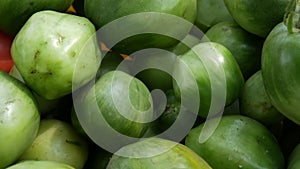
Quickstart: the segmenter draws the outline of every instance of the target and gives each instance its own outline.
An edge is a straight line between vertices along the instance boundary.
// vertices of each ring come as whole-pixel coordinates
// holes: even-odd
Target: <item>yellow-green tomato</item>
[[[36,161],[30,160],[26,161],[20,162],[11,166],[5,169],[76,169],[66,164],[62,163],[60,163],[52,161]]]
[[[11,164],[16,161],[21,154],[30,146],[36,136],[39,127],[40,117],[36,103],[36,102],[32,94],[26,86],[22,83],[11,76],[4,72],[0,71],[0,168],[3,168]]]
[[[65,122],[59,120],[53,119],[45,119],[41,121],[39,132],[37,136],[33,143],[24,153],[19,160],[47,160],[65,163],[77,169],[82,169],[87,159],[88,153],[88,146],[86,141],[80,136],[77,133],[71,125]]]
[[[107,169],[141,169],[139,168],[148,169],[173,169],[177,168],[188,169],[212,169],[209,164],[194,152],[185,145],[168,140],[159,138],[152,137],[123,147],[113,155],[109,163],[108,164]]]

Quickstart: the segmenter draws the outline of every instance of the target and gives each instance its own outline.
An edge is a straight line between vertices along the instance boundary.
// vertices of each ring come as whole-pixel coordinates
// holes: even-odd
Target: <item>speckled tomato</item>
[[[94,25],[86,18],[64,13],[61,13],[53,11],[42,11],[36,13],[30,17],[14,39],[12,47],[12,56],[16,66],[23,78],[26,84],[38,94],[48,100],[57,99],[71,93],[73,88],[75,89],[85,84],[95,76],[100,63],[100,58],[101,54],[94,35],[95,31]]]

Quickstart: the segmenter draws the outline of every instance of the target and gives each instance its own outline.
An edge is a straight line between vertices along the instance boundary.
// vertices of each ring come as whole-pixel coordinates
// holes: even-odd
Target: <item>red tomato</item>
[[[9,72],[14,63],[13,62],[10,51],[13,39],[13,38],[8,35],[0,30],[0,70],[2,70],[6,72]]]

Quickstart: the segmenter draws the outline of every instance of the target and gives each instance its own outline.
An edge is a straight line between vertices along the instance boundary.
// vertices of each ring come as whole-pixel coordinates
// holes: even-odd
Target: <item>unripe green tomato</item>
[[[15,164],[5,169],[76,169],[66,164],[62,163],[60,163],[52,161],[43,161],[27,160]]]
[[[284,118],[284,116],[272,105],[268,95],[267,96],[263,82],[261,71],[259,71],[256,73],[247,80],[242,91],[240,99],[240,109],[242,114],[252,118],[260,122],[268,127],[272,125],[278,125]]]
[[[196,17],[197,11],[196,0],[180,0],[172,1],[150,0],[152,1],[140,0],[86,0],[84,6],[85,16],[90,19],[95,24],[97,28],[101,28],[111,23],[115,22],[110,30],[115,32],[101,34],[101,38],[104,41],[109,43],[113,39],[124,34],[121,38],[119,44],[112,44],[115,50],[119,51],[128,55],[135,51],[147,48],[165,48],[176,44],[178,41],[169,36],[177,36],[179,40],[183,39],[188,33],[191,28]],[[178,24],[183,20],[191,24]],[[126,17],[125,22],[117,19]],[[136,32],[137,30],[137,34],[131,35],[131,31]],[[168,17],[167,15],[172,15],[174,18]],[[146,33],[140,33],[146,30]],[[152,33],[153,31],[159,33]],[[129,35],[132,36],[125,37]]]
[[[218,23],[224,21],[233,21],[233,19],[226,6],[225,5],[224,0],[197,0],[197,15],[195,23],[196,26],[200,28],[203,32],[204,32],[208,31],[206,30]]]
[[[87,90],[86,95],[82,96],[82,101],[79,106],[75,106],[75,110],[77,114],[84,112],[84,118],[88,120],[88,124],[91,128],[95,128],[104,133],[110,133],[109,129],[115,130],[119,133],[127,136],[136,137],[141,137],[146,131],[153,117],[153,105],[150,93],[146,86],[138,79],[121,71],[116,70],[106,73],[100,77],[92,87]],[[100,121],[105,120],[104,123]],[[106,121],[109,125],[107,127]]]
[[[299,55],[300,51],[300,32],[292,32],[288,30],[288,26],[283,23],[280,23],[272,30],[265,41],[263,46],[262,57],[262,74],[265,87],[267,93],[273,106],[285,116],[297,124],[300,124],[300,115],[298,112],[300,109],[299,98],[300,100],[300,77],[299,75],[300,71],[299,67],[300,61]]]
[[[69,124],[65,122],[59,120],[51,119],[43,119],[41,122],[38,134],[36,138],[33,142],[31,146],[22,154],[19,160],[43,160],[54,161],[58,162],[65,163],[77,169],[81,169],[84,165],[87,160],[88,154],[88,145],[86,140],[79,135],[73,127]]]
[[[40,117],[36,101],[34,97],[28,88],[22,83],[6,73],[0,70],[0,134],[0,168],[3,168],[11,164],[16,161],[21,154],[28,148],[36,137],[40,121]]]
[[[229,50],[221,44],[213,42],[204,42],[196,45],[190,50],[182,55],[180,55],[178,60],[175,64],[174,72],[175,80],[173,80],[173,86],[175,94],[178,98],[185,97],[191,97],[196,93],[194,92],[199,92],[200,99],[198,104],[195,101],[195,104],[199,105],[199,110],[198,114],[203,117],[206,117],[208,114],[211,106],[212,92],[214,90],[216,91],[225,92],[225,97],[227,97],[222,100],[226,106],[232,103],[237,99],[244,84],[244,79],[239,67],[236,61]],[[205,58],[210,58],[210,61],[205,60]],[[219,92],[217,97],[221,97]],[[196,82],[197,86],[192,85]],[[212,84],[216,84],[213,86]]]
[[[208,30],[205,34],[210,41],[222,44],[227,48],[228,48],[236,60],[244,76],[245,80],[249,78],[253,74],[260,69],[261,65],[261,52],[264,40],[264,39],[257,36],[248,32],[241,27],[237,23],[233,22],[226,21],[228,22],[221,22],[215,25]]]
[[[64,13],[62,13],[51,11],[43,11],[33,14],[25,24],[14,39],[12,47],[12,56],[16,66],[20,72],[26,84],[38,94],[48,100],[57,99],[71,93],[72,91],[85,84],[95,76],[100,63],[100,58],[101,54],[95,36],[95,29],[92,23],[86,18]]]
[[[282,21],[283,18],[286,11],[287,5],[288,7],[289,0],[250,0],[252,1],[246,0],[224,0],[226,6],[233,19],[242,27],[249,32],[257,35],[261,37],[265,38],[273,28],[277,24]]]
[[[1,1],[0,2],[0,29],[9,34],[13,36],[15,36],[25,23],[30,17],[33,14],[40,11],[47,10],[52,10],[62,12],[66,11],[72,4],[74,0],[21,0],[23,1],[15,0],[3,0]]]
[[[223,116],[219,122],[217,118],[206,121],[205,125],[213,125],[213,123],[218,123],[218,127],[215,130],[207,140],[203,142],[199,139],[202,132],[206,132],[203,129],[204,123],[191,130],[185,140],[185,144],[199,155],[211,165],[215,169],[231,169],[235,168],[246,169],[284,169],[284,157],[277,141],[270,131],[264,126],[255,120],[251,119],[251,118],[239,115],[230,115],[226,116]]]
[[[187,147],[185,145],[168,140],[153,137],[126,146],[122,148],[114,154],[109,163],[106,169],[141,169],[139,168],[148,169],[157,169],[178,168],[201,169],[211,169],[210,165],[193,151]]]

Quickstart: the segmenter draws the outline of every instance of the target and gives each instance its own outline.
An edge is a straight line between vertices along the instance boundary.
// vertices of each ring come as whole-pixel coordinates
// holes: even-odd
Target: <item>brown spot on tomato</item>
[[[30,74],[34,74],[37,73],[37,70],[35,69],[31,71]]]
[[[41,52],[38,50],[37,50],[34,55],[34,59],[35,59],[39,56]]]
[[[70,53],[70,56],[73,58],[75,58],[76,54],[77,53],[73,51],[73,52]]]
[[[61,42],[62,44],[65,38],[64,36],[59,33],[57,33],[58,38],[57,45],[61,44]]]

